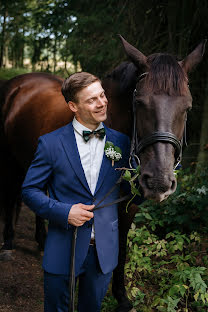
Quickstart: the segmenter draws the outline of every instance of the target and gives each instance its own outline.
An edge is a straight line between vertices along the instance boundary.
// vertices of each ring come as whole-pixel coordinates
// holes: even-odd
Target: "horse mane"
[[[108,74],[107,75],[104,79],[105,80],[111,80],[116,83],[117,83],[118,87],[118,93],[121,95],[128,93],[133,91],[136,85],[136,83],[138,76],[138,69],[133,63],[127,62],[122,62],[121,64],[116,67],[113,71]]]
[[[180,96],[185,95],[187,89],[187,85],[188,79],[185,73],[182,68],[178,63],[175,57],[169,54],[160,53],[150,55],[147,59],[147,64],[149,69],[148,73],[145,77],[143,89],[147,92],[151,92],[155,94],[160,94],[165,93],[171,96]]]

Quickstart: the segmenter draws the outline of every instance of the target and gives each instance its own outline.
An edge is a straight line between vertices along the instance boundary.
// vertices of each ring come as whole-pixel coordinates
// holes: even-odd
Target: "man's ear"
[[[70,108],[72,112],[76,113],[77,111],[77,104],[74,102],[70,101],[68,102],[69,108]]]

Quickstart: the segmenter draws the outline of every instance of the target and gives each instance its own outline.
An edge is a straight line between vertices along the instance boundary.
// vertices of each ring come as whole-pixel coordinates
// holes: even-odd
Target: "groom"
[[[128,161],[130,145],[129,138],[123,134],[108,128],[102,123],[107,117],[107,100],[99,79],[93,75],[85,72],[80,72],[72,75],[65,80],[62,86],[62,93],[69,107],[75,114],[72,123],[40,137],[34,159],[27,173],[22,189],[23,200],[36,214],[49,221],[47,238],[45,248],[43,262],[44,274],[45,312],[68,312],[69,293],[68,288],[71,246],[73,226],[78,227],[75,261],[75,273],[79,280],[78,312],[99,312],[111,278],[112,272],[117,265],[118,257],[118,213],[116,204],[93,212],[91,211],[96,203],[104,197],[120,177],[120,172],[116,168],[128,166]],[[110,141],[122,150],[122,158],[112,166],[112,161],[104,154],[105,141]],[[105,200],[102,204],[112,202],[119,197],[119,185]]]

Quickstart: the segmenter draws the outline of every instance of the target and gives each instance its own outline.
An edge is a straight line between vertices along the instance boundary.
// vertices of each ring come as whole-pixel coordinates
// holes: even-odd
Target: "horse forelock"
[[[169,54],[163,54],[157,53],[159,54],[154,54],[150,55],[147,59],[148,73],[145,77],[144,84],[144,89],[155,94],[160,94],[165,93],[171,96],[178,96],[185,95],[187,90],[187,85],[188,79],[185,73],[179,64],[175,57]]]

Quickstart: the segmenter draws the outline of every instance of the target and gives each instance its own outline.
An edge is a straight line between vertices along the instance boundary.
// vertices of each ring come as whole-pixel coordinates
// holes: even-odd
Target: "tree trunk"
[[[2,33],[2,37],[0,51],[0,66],[2,69],[3,65],[3,61],[5,48],[5,40],[6,24],[6,18],[8,14],[6,5],[5,5],[3,18]]]
[[[57,36],[55,33],[55,39],[53,53],[53,60],[54,66],[53,71],[55,74],[56,68],[56,63],[57,65],[56,60],[57,46]]]
[[[24,42],[23,45],[21,49],[20,63],[20,67],[24,67]]]
[[[5,46],[4,64],[5,68],[8,68],[9,64],[8,49],[8,43],[6,43]]]
[[[198,161],[198,164],[208,164],[208,86],[207,86],[205,95],[203,112],[202,117],[202,123],[200,139],[200,148],[197,161]]]
[[[25,37],[25,28],[23,25],[23,39],[21,51],[21,52],[20,67],[24,67],[24,55],[25,41],[24,43]]]

